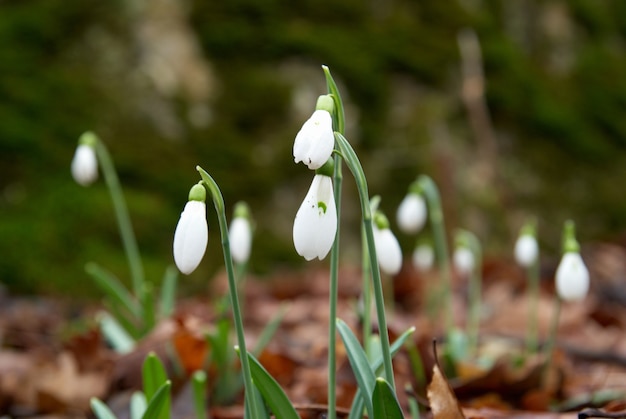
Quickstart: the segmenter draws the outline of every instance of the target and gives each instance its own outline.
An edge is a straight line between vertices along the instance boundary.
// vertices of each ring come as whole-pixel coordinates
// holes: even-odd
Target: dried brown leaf
[[[433,368],[433,374],[431,382],[428,387],[427,391],[427,395],[433,415],[434,419],[466,419],[461,409],[454,393],[440,369],[436,363]]]

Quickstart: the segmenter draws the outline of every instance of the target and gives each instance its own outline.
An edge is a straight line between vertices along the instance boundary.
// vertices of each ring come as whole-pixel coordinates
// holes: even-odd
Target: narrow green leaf
[[[263,399],[262,395],[256,385],[255,385],[253,389],[254,394],[253,396],[256,400],[257,406],[261,408],[259,413],[262,417],[258,419],[270,419],[270,415]],[[248,405],[246,403],[244,413],[245,416],[244,419],[252,419],[250,410]]]
[[[149,402],[146,410],[142,418],[143,419],[170,419],[170,394],[171,382],[167,380],[158,389]]]
[[[271,410],[274,416],[281,419],[300,419],[300,417],[282,389],[276,381],[259,362],[252,354],[248,353],[248,358],[250,362],[251,374],[255,385],[258,389]]]
[[[95,283],[111,301],[121,306],[135,317],[140,317],[140,308],[131,294],[117,278],[113,274],[101,267],[95,263],[91,262],[86,264],[85,269],[87,273],[93,277]]]
[[[113,412],[109,408],[107,405],[100,400],[96,398],[91,398],[90,403],[92,409],[95,415],[99,419],[117,419]]]
[[[333,95],[336,107],[336,128],[338,132],[344,134],[345,121],[345,117],[343,103],[337,86],[332,76],[328,67],[324,65],[322,68],[324,72],[327,84],[327,89],[329,94]]]
[[[337,328],[346,348],[348,358],[359,387],[362,393],[367,396],[363,397],[366,409],[373,418],[373,406],[371,396],[373,394],[376,378],[373,370],[369,363],[366,355],[358,340],[346,323],[340,319],[336,319]]]
[[[167,318],[171,316],[174,310],[178,275],[178,269],[174,265],[170,265],[165,271],[161,287],[160,308],[160,314],[162,318]]]
[[[206,402],[207,380],[207,376],[205,372],[201,370],[193,372],[192,378],[192,382],[193,398],[195,414],[197,419],[207,419]]]
[[[142,318],[136,317],[132,314],[128,313],[126,309],[117,304],[113,301],[109,299],[104,299],[104,306],[117,321],[120,325],[135,341],[143,336],[140,329],[139,324]]]
[[[404,416],[396,396],[389,383],[384,378],[381,377],[377,378],[372,398],[373,402],[373,417],[377,419],[404,419]]]
[[[143,382],[144,392],[148,400],[150,400],[156,392],[167,380],[167,375],[164,367],[160,359],[154,352],[150,352],[146,357],[144,361],[142,370],[143,376]]]
[[[106,340],[116,352],[123,354],[132,351],[135,345],[135,341],[119,323],[116,319],[106,312],[101,312],[98,316],[98,322],[101,330]]]
[[[155,327],[156,323],[156,311],[154,301],[154,290],[152,284],[145,282],[143,285],[143,291],[141,297],[141,305],[143,317],[143,330],[146,335]]]
[[[363,394],[359,387],[353,399],[352,406],[351,406],[349,419],[361,418],[364,405]],[[394,341],[390,348],[391,355],[395,356],[399,351],[410,336],[415,330],[414,326],[408,329]],[[377,370],[383,365],[382,355],[375,357],[371,364],[372,370]]]
[[[131,396],[130,407],[130,419],[141,419],[143,416],[147,408],[147,401],[145,396],[143,392],[139,391],[135,391]]]
[[[254,356],[259,356],[270,341],[273,336],[278,328],[288,308],[288,304],[283,304],[279,309],[278,313],[271,320],[262,331],[252,352]]]

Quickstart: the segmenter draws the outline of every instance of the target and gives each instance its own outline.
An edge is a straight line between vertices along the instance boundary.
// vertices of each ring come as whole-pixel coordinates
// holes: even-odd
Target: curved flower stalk
[[[203,169],[199,165],[196,168],[200,175],[205,188],[209,191],[211,197],[217,214],[223,251],[225,265],[227,273],[233,318],[237,336],[241,366],[244,383],[246,404],[249,408],[251,413],[251,418],[261,418],[260,411],[254,392],[255,392],[252,381],[250,364],[247,352],[241,311],[231,252],[229,235],[225,212],[224,200],[218,185],[210,175]]]
[[[400,204],[397,211],[396,217],[398,226],[403,233],[412,234],[417,233],[423,229],[427,219],[427,207],[418,184],[415,183],[410,186],[409,191]]]
[[[251,251],[253,232],[250,210],[248,206],[245,202],[237,202],[235,205],[233,220],[231,222],[229,229],[229,236],[231,244],[232,256],[233,260],[239,264],[246,264],[249,259]]]
[[[85,132],[80,138],[71,165],[71,172],[74,179],[77,183],[83,186],[88,186],[94,182],[98,176],[98,163],[95,149],[97,141],[97,137],[91,132]]]
[[[293,150],[294,161],[297,163],[302,161],[305,164],[312,170],[318,169],[324,165],[331,156],[334,146],[334,137],[332,123],[332,114],[334,107],[334,99],[329,95],[323,95],[318,98],[316,109],[312,115],[303,125],[301,129],[296,136],[294,143]]]
[[[380,269],[388,275],[394,275],[398,273],[402,266],[402,252],[398,240],[389,228],[389,222],[386,216],[380,211],[376,211],[374,217],[374,241]]]
[[[412,254],[412,262],[414,267],[420,271],[424,272],[429,270],[433,267],[435,259],[435,255],[432,244],[428,241],[420,241],[416,246]]]
[[[206,219],[206,191],[202,184],[196,184],[191,189],[189,193],[189,199],[182,212],[174,234],[173,248],[174,260],[179,270],[183,273],[188,275],[194,271],[200,263],[205,253],[208,242],[208,225]]]
[[[482,276],[481,270],[482,264],[482,250],[479,239],[472,233],[466,230],[458,230],[455,237],[456,247],[454,254],[454,260],[456,268],[463,274],[469,277],[469,307],[467,323],[467,329],[469,352],[471,354],[475,354],[477,349],[480,323]]]
[[[580,255],[580,247],[575,235],[575,223],[571,220],[567,220],[564,225],[562,244],[562,258],[557,269],[555,276],[556,287],[555,306],[550,333],[546,347],[546,365],[545,374],[548,370],[552,361],[552,354],[555,344],[559,321],[561,304],[562,301],[580,301],[586,296],[589,288],[589,273]]]
[[[516,261],[521,267],[525,268],[529,284],[528,289],[529,307],[528,314],[529,316],[526,343],[528,353],[532,354],[536,351],[538,344],[538,335],[537,326],[538,322],[537,315],[537,310],[539,295],[539,248],[536,236],[536,221],[533,219],[527,222],[521,229],[518,238],[515,243],[514,254]]]

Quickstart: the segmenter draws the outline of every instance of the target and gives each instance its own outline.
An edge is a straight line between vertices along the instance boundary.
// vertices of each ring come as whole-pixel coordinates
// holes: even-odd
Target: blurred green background
[[[74,184],[68,168],[79,136],[85,129],[97,132],[110,149],[122,181],[148,277],[158,282],[166,266],[172,263],[171,246],[174,229],[190,186],[199,179],[194,167],[200,163],[220,183],[230,213],[235,200],[248,200],[258,224],[251,268],[260,275],[303,266],[291,245],[291,222],[313,176],[303,165],[294,165],[291,152],[294,136],[313,109],[317,96],[326,90],[321,64],[328,65],[339,84],[347,106],[348,136],[362,160],[373,194],[382,194],[382,207],[392,219],[410,181],[425,172],[440,184],[450,228],[461,227],[475,231],[492,255],[507,255],[519,228],[527,216],[538,216],[541,239],[549,252],[557,252],[562,221],[575,218],[581,241],[618,240],[626,230],[626,83],[626,2],[619,0],[534,1],[440,0],[305,1],[257,0],[190,1],[0,0],[0,282],[14,292],[93,295],[93,287],[82,267],[94,260],[128,281],[127,267],[108,194],[102,179],[87,189]],[[484,65],[486,102],[492,122],[494,142],[476,131],[462,96],[463,76],[458,34],[469,27],[478,35]],[[210,210],[210,248],[200,268],[182,283],[188,292],[201,289],[222,263],[215,216]],[[345,171],[344,258],[349,262],[358,252],[358,210],[353,181]],[[407,254],[414,238],[399,235]]]

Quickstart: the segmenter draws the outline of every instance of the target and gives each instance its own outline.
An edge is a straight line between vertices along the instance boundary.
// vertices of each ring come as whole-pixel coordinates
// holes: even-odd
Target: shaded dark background
[[[173,231],[190,186],[199,179],[194,166],[200,163],[220,184],[230,213],[235,200],[248,200],[258,224],[251,267],[259,275],[304,266],[291,245],[291,221],[311,181],[311,173],[292,159],[293,138],[326,87],[320,65],[328,65],[339,84],[347,107],[348,135],[363,163],[372,194],[382,194],[382,207],[391,219],[410,182],[421,172],[432,176],[441,187],[450,229],[461,227],[474,230],[492,255],[507,255],[525,217],[538,216],[541,240],[548,253],[557,254],[563,220],[575,219],[581,241],[619,240],[626,229],[626,43],[626,2],[619,0],[540,1],[536,0],[483,1],[473,0],[299,1],[266,0],[192,1],[0,0],[0,281],[12,291],[93,294],[93,287],[82,266],[93,259],[127,281],[127,268],[108,194],[102,179],[87,189],[74,184],[68,168],[80,133],[89,129],[98,133],[110,149],[123,184],[148,277],[158,282],[171,257]],[[486,98],[495,131],[497,154],[485,161],[461,97],[462,77],[457,34],[472,27],[481,43],[486,81]],[[351,262],[358,254],[358,210],[353,181],[345,170],[344,259]],[[215,217],[210,210],[210,248],[200,268],[184,282],[186,290],[200,289],[222,263]],[[407,254],[414,238],[399,235]]]

